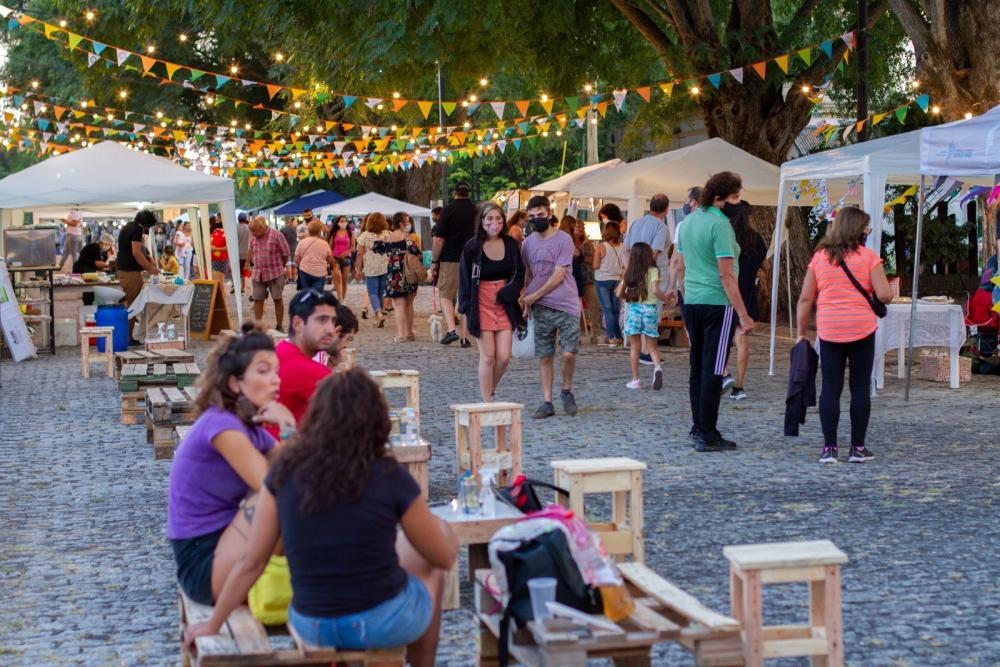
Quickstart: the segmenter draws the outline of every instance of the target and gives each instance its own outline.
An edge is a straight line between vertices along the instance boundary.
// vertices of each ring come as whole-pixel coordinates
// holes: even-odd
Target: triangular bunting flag
[[[863,121],[860,121],[855,124],[855,128],[856,132],[860,134],[860,133],[863,129],[866,122],[866,120],[861,120]]]
[[[375,109],[383,100],[380,98],[367,98],[366,102],[365,102],[367,106],[371,109]],[[293,90],[293,96],[294,94],[294,88]]]
[[[757,75],[762,79],[766,79],[766,69],[767,61],[760,61],[762,62],[755,63],[751,66]]]
[[[842,40],[846,43],[849,49],[853,49],[855,46],[855,34],[854,30],[849,32],[845,33],[841,36]]]
[[[833,47],[832,40],[828,40],[820,43],[820,48],[828,58],[832,59]]]
[[[344,105],[345,110],[351,107],[358,98],[355,96],[344,95],[342,97]]]
[[[606,116],[607,107],[609,102],[603,101],[597,104],[597,110],[602,118]]]
[[[714,88],[719,89],[721,82],[721,74],[719,73],[708,74],[707,78],[710,82]]]
[[[886,113],[880,113],[873,116],[872,123],[873,127],[877,125],[886,117]]]
[[[618,111],[621,111],[628,92],[626,89],[621,89],[619,90],[614,90],[612,94],[613,95],[614,103]],[[546,110],[550,112],[551,106]]]
[[[926,113],[928,108],[929,100],[929,94],[924,93],[915,100],[916,104],[920,107],[922,111]]]
[[[173,76],[180,67],[179,65],[173,63],[165,62],[166,71],[168,76],[166,78],[171,81]]]
[[[811,65],[812,55],[812,51],[811,47],[806,47],[796,52],[799,57],[807,66]]]
[[[490,102],[490,106],[494,112],[498,119],[502,120],[505,110],[506,102],[502,101],[496,101],[494,102]]]
[[[526,100],[519,100],[514,103],[519,112],[521,117],[525,117],[527,114],[530,102]]]
[[[571,112],[575,112],[579,105],[579,96],[573,96],[565,98],[567,106]],[[647,102],[648,100],[648,88],[646,88],[647,92]]]
[[[743,82],[743,67],[735,67],[728,72],[732,74],[734,79],[736,79],[736,82],[742,84]]]
[[[674,82],[664,83],[660,84],[660,87],[663,92],[668,98],[672,96],[672,92],[674,87]]]
[[[895,115],[897,119],[900,123],[905,123],[906,115],[907,117],[908,107],[904,106],[895,111]]]
[[[480,103],[470,103],[467,107],[467,114],[471,116],[480,107]]]
[[[190,78],[191,82],[196,81],[200,78],[205,75],[204,71],[197,70],[192,68],[190,71],[191,73]]]
[[[273,84],[266,84],[266,88],[270,99],[272,101],[276,94],[282,90],[282,86]]]
[[[141,61],[143,66],[143,72],[148,73],[151,68],[156,64],[157,60],[153,58],[145,56],[140,56]]]
[[[774,59],[777,64],[786,75],[789,69],[789,57],[786,53],[786,55],[779,56]]]
[[[46,38],[52,39],[52,35],[60,29],[57,26],[46,23],[43,22],[43,27],[44,33]]]
[[[70,49],[76,49],[83,39],[81,35],[74,33],[70,32],[68,35],[68,43]]]
[[[847,126],[842,135],[842,138],[845,143],[848,139],[848,137],[853,129],[854,129],[854,125],[852,124]]]
[[[95,54],[92,53],[88,53],[88,67],[92,67],[99,60],[99,56]]]
[[[651,91],[650,93],[650,87],[646,86],[642,87],[636,89],[636,92],[648,103],[650,100]]]
[[[429,101],[422,100],[417,102],[417,105],[425,119],[428,119],[430,111],[433,107],[434,101]]]
[[[442,107],[446,115],[450,116],[454,112],[457,107],[457,103],[453,102],[443,102]]]
[[[118,66],[122,66],[131,54],[131,52],[122,49],[116,48],[116,58]]]

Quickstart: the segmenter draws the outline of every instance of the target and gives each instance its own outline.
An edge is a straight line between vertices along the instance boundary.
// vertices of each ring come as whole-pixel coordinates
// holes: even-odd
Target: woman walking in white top
[[[607,336],[607,343],[612,345],[625,343],[619,320],[621,303],[615,292],[627,264],[627,253],[621,242],[621,232],[619,224],[609,220],[605,225],[603,233],[603,241],[596,248],[593,259],[593,266],[595,270],[595,282],[598,300],[603,314]]]
[[[191,228],[190,223],[186,222],[177,226],[173,239],[173,243],[181,270],[181,276],[186,280],[191,279],[191,267],[193,255]]]

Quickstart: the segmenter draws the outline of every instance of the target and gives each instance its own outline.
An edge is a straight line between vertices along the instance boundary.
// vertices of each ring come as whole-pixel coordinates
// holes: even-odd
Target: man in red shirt
[[[290,410],[297,422],[301,421],[318,384],[332,373],[330,369],[312,359],[318,351],[327,349],[334,341],[337,334],[336,312],[338,301],[331,291],[304,290],[297,293],[290,302],[289,310],[290,320],[289,339],[280,342],[276,348],[279,364],[280,387],[278,401]]]

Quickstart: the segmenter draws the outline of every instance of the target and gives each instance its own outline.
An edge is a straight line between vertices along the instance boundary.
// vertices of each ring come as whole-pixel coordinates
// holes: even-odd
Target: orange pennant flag
[[[266,87],[269,97],[272,101],[276,94],[281,91],[282,87],[283,86],[271,84],[266,84]]]
[[[66,107],[55,106],[53,107],[56,120],[60,120],[65,113],[67,109]]]
[[[635,90],[647,103],[650,101],[650,87],[646,86],[647,87],[641,87]]]
[[[145,56],[139,56],[143,66],[143,72],[148,73],[151,68],[156,64],[157,60],[153,58]]]
[[[605,117],[607,109],[608,103],[607,101],[597,103],[597,110],[601,117]]]
[[[369,168],[367,164],[363,164],[359,166],[359,172],[360,172],[362,176],[366,176],[368,172]]]
[[[424,118],[427,119],[432,108],[434,103],[431,101],[418,101],[417,104]]]
[[[526,100],[519,100],[514,103],[519,112],[522,117],[526,116],[529,108],[530,102]]]
[[[404,108],[408,104],[408,100],[393,100],[393,111],[397,112]]]
[[[751,67],[757,74],[761,79],[766,79],[766,61],[760,61],[762,62],[754,63]]]
[[[785,74],[787,74],[789,69],[789,55],[786,54],[775,58],[775,61]]]
[[[856,123],[856,132],[860,133],[862,130],[866,122],[867,121],[863,120]]]
[[[352,142],[356,148],[358,152],[363,152],[368,144],[368,140],[358,140]]]

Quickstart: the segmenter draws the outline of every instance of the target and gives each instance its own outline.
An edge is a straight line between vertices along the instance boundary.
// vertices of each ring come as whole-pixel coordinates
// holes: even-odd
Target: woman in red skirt
[[[518,302],[524,285],[525,270],[518,242],[508,235],[503,209],[491,202],[486,202],[480,207],[476,234],[465,246],[461,257],[457,311],[466,316],[470,335],[476,338],[480,356],[478,374],[482,400],[491,401],[510,360],[514,329],[527,326]]]

